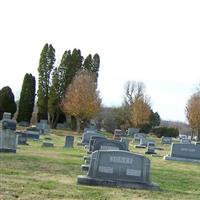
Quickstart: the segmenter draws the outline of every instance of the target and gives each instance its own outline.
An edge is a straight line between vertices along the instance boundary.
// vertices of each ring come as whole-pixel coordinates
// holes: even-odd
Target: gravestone
[[[173,143],[171,147],[171,150],[170,155],[164,156],[164,159],[167,160],[183,161],[186,162],[195,162],[200,163],[200,145],[192,144],[175,144]]]
[[[127,138],[123,137],[122,137],[120,141],[121,142],[125,143],[126,147],[127,152],[129,148],[129,140]]]
[[[28,127],[30,126],[30,122],[26,121],[21,121],[17,124],[19,124],[19,126]]]
[[[48,141],[47,139],[43,141],[42,147],[54,147],[54,145],[53,141],[49,140]]]
[[[125,137],[126,136],[126,132],[120,129],[115,129],[114,131],[113,140],[121,140],[121,137]]]
[[[95,141],[102,140],[108,140],[102,135],[103,136],[98,135],[94,135],[90,137],[89,145],[89,149],[88,153],[91,153],[93,150],[93,148]]]
[[[18,145],[27,145],[27,134],[23,132],[17,131],[16,132],[16,133],[18,137]]]
[[[38,140],[40,136],[40,132],[38,128],[34,127],[28,127],[25,132],[26,133],[28,138],[33,139],[34,139]]]
[[[41,134],[48,134],[50,131],[50,127],[48,123],[48,120],[41,119],[40,122],[41,123],[37,123],[37,127],[39,130]]]
[[[82,140],[81,144],[84,145],[89,145],[90,137],[93,136],[103,136],[95,130],[87,130],[87,131],[83,133]]]
[[[108,139],[103,136],[97,136],[95,135],[90,137],[89,148],[89,152],[88,150],[87,154],[91,154],[93,151],[94,143],[97,141],[103,140],[107,140]],[[88,155],[86,156],[84,156],[85,163],[88,164],[90,160],[90,157],[92,156]]]
[[[67,128],[67,124],[65,123],[57,123],[56,129],[66,130],[65,129]]]
[[[135,148],[146,148],[148,140],[146,138],[142,137],[141,136],[139,145],[135,145]]]
[[[4,113],[4,117],[2,121],[2,130],[0,132],[0,152],[9,152],[16,153],[17,143],[17,134],[15,133],[16,127],[16,122],[10,119],[9,119],[11,115],[10,113]]]
[[[147,143],[147,152],[146,150],[145,154],[156,154],[155,151],[155,142],[151,141],[150,141],[148,142]]]
[[[69,135],[65,137],[65,143],[64,147],[67,148],[73,148],[74,144],[74,136],[71,136]]]
[[[93,146],[92,152],[94,152],[98,150],[121,150],[126,151],[128,150],[126,144],[123,142],[118,141],[114,140],[108,140],[98,139],[100,140],[95,140]],[[87,165],[83,164],[85,165],[81,165],[81,170],[84,171],[88,171],[89,167],[89,165],[85,164]],[[84,158],[86,161],[92,159],[89,157],[84,157]]]
[[[92,153],[92,155],[90,163],[89,170],[86,176],[81,176],[81,175],[77,177],[77,183],[80,184],[87,185],[108,186],[125,187],[130,188],[145,189],[158,190],[159,188],[158,184],[151,183],[150,178],[150,160],[143,156],[131,153],[126,151],[112,150],[100,150]]]
[[[4,111],[2,120],[5,119],[11,119],[11,113],[5,112]]]
[[[172,142],[172,137],[166,137],[162,136],[161,140],[161,144],[171,144]]]
[[[146,134],[144,133],[138,133],[134,134],[134,141],[140,141],[141,138],[146,138]]]
[[[128,136],[133,137],[135,135],[133,134],[139,133],[139,129],[135,128],[128,128]]]
[[[191,144],[191,140],[182,138],[180,141],[181,144]]]

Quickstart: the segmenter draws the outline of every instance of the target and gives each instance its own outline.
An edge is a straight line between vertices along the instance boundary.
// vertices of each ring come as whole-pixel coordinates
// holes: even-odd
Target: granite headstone
[[[77,181],[78,184],[91,185],[112,186],[121,187],[144,189],[159,190],[159,186],[157,184],[151,183],[150,178],[150,160],[143,156],[131,153],[126,151],[112,150],[100,150],[92,153],[92,155],[90,163],[89,170],[86,176],[78,176]]]

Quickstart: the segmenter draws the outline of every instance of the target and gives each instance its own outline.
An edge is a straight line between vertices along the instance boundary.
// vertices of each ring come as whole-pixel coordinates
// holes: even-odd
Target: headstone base
[[[7,149],[3,148],[5,149],[0,149],[0,153],[16,153],[16,149]]]
[[[122,181],[107,180],[94,178],[91,178],[87,176],[83,176],[81,175],[77,177],[77,184],[88,185],[102,186],[113,187],[122,187],[136,189],[146,189],[158,191],[160,189],[158,185],[154,183],[148,184],[137,183]]]
[[[146,148],[146,146],[135,145],[135,148]]]
[[[156,154],[156,152],[150,152],[146,151],[145,154]]]
[[[200,164],[200,160],[193,159],[189,159],[177,157],[165,156],[162,158],[165,160],[179,161],[183,162],[187,162],[198,163]]]
[[[164,148],[160,147],[155,147],[155,150],[164,150]]]

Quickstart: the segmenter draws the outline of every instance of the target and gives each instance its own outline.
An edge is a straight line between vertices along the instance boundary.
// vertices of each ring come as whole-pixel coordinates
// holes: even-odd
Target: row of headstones
[[[29,138],[33,139],[38,140],[41,133],[46,133],[42,131],[40,130],[48,130],[47,120],[42,120],[41,119],[40,124],[44,124],[39,129],[36,127],[30,127],[25,131],[24,132],[16,131],[16,122],[13,120],[11,120],[11,113],[5,113],[3,114],[2,125],[2,129],[0,132],[0,152],[12,152],[16,153],[17,145],[27,145],[27,139]],[[65,143],[64,147],[73,147],[74,139],[74,137],[72,136],[66,136]],[[46,138],[43,142],[42,146],[47,147],[53,147],[54,145],[53,141],[51,141],[51,138]]]
[[[114,186],[134,188],[155,189],[155,190],[160,189],[158,185],[151,182],[150,179],[150,160],[144,156],[131,153],[128,150],[128,145],[123,141],[115,140],[111,140],[106,138],[100,133],[95,130],[85,130],[83,134],[82,140],[82,144],[87,145],[86,148],[88,148],[87,156],[84,156],[84,160],[85,160],[87,164],[81,166],[82,171],[86,171],[88,175],[82,176],[78,176],[77,181],[78,184],[95,185],[110,186]]]
[[[134,141],[139,141],[139,144],[134,146],[136,147],[134,148],[147,148],[147,151],[146,149],[145,154],[156,154],[155,149],[156,149],[155,145],[155,141],[146,139],[146,134],[142,133],[138,133],[134,134]]]
[[[30,136],[30,134],[18,132],[17,135],[18,133],[18,145],[27,145],[28,136]],[[65,138],[65,142],[64,147],[67,148],[73,148],[74,146],[74,136],[68,135]],[[45,137],[43,142],[42,145],[44,147],[54,147],[54,143],[50,137]],[[35,140],[35,137],[36,136],[32,135],[31,138],[33,137]]]

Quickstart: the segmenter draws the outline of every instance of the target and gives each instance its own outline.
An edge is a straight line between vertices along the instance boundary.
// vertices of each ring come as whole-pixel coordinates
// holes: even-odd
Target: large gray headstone
[[[11,152],[16,153],[17,143],[17,135],[14,131],[9,129],[5,129],[0,132],[0,152]]]
[[[169,160],[185,161],[194,162],[199,162],[200,164],[200,145],[192,144],[172,144],[171,149],[170,155],[169,156],[165,156],[164,159]]]
[[[66,136],[65,141],[65,146],[63,147],[68,148],[73,148],[74,144],[74,136],[68,136],[70,135]]]
[[[9,119],[11,115],[10,113],[4,113],[4,117],[2,121],[2,131],[0,133],[0,152],[12,152],[16,153],[17,143],[17,134],[15,133],[16,127],[16,122],[13,120]]]
[[[125,187],[134,188],[155,189],[159,189],[159,186],[151,183],[150,178],[150,160],[143,156],[131,153],[126,151],[110,150],[102,150],[98,151],[95,151],[92,155],[90,163],[89,170],[87,176],[78,176],[77,184],[95,185],[110,186]]]

